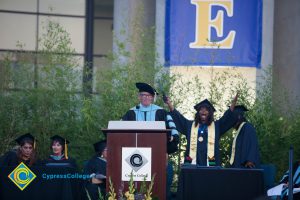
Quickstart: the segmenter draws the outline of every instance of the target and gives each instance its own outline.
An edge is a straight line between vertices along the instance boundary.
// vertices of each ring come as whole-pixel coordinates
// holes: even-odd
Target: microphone
[[[167,97],[163,91],[163,98],[162,96],[164,103],[167,103]]]

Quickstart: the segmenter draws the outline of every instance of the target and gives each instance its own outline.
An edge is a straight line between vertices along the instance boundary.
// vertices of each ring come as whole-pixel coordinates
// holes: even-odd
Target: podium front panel
[[[152,176],[155,174],[154,186],[153,191],[153,196],[163,200],[166,198],[166,172],[167,160],[166,147],[167,141],[166,132],[159,133],[156,131],[151,132],[151,130],[135,131],[130,131],[126,130],[122,132],[117,133],[116,131],[111,131],[114,133],[110,133],[108,129],[107,134],[107,145],[108,149],[107,170],[107,178],[109,178],[110,176],[117,194],[119,190],[127,191],[128,186],[128,182],[122,183],[121,174],[122,176],[122,147],[147,147],[151,148],[152,160],[151,159],[152,164],[151,168]],[[107,181],[107,190],[109,187],[109,181]],[[137,185],[139,190],[140,181]],[[151,182],[147,182],[148,185]]]

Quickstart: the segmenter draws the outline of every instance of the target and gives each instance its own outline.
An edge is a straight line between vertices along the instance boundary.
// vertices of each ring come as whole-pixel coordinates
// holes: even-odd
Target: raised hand
[[[233,98],[232,103],[230,107],[230,110],[233,111],[237,102],[239,94],[239,92],[237,92],[236,96]]]
[[[174,109],[174,107],[169,97],[168,96],[164,96],[164,104],[165,102],[168,106],[170,111],[173,111]]]

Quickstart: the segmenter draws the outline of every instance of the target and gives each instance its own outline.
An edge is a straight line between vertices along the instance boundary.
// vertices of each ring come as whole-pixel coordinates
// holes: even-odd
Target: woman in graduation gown
[[[90,174],[90,178],[87,182],[86,180],[85,186],[88,192],[89,196],[91,200],[96,200],[100,199],[99,196],[99,189],[101,192],[102,197],[105,197],[106,193],[106,164],[107,154],[106,141],[100,141],[94,144],[93,144],[96,154],[90,159],[84,167],[84,174]]]
[[[35,138],[29,133],[25,133],[27,134],[22,135],[16,139],[15,140],[19,146],[16,150],[12,150],[8,152],[3,156],[0,159],[0,166],[16,166],[20,164],[22,162],[28,166],[38,165],[38,163],[35,148]]]
[[[68,147],[69,141],[66,139],[58,135],[56,135],[49,138],[52,140],[50,148],[52,149],[52,154],[44,161],[46,166],[63,166],[68,167],[77,168],[76,161],[68,156]]]
[[[237,100],[237,95],[236,95],[230,107],[219,120],[214,121],[214,115],[215,109],[211,103],[206,99],[195,105],[194,108],[196,111],[195,117],[193,121],[186,119],[179,111],[175,109],[168,96],[166,102],[169,107],[171,115],[174,121],[179,132],[185,135],[187,139],[187,147],[185,155],[185,163],[189,163],[196,164],[202,166],[220,166],[221,162],[220,160],[219,141],[220,137],[231,128],[233,127],[237,120],[237,118],[233,111]]]

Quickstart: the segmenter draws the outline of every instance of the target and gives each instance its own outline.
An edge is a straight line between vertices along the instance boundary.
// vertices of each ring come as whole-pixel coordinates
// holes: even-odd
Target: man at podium
[[[154,104],[153,104],[158,94],[156,90],[153,87],[146,83],[136,83],[136,86],[139,91],[138,94],[138,99],[140,103],[136,106],[130,109],[122,118],[123,121],[165,121],[167,129],[171,129],[171,135],[168,136],[167,145],[167,154],[171,154],[177,151],[178,149],[179,137],[178,132],[171,116],[165,109]],[[170,188],[172,183],[173,177],[173,168],[171,164],[172,163],[168,163],[167,168],[167,193],[168,199],[170,196]]]
[[[123,121],[165,121],[166,123],[166,127],[171,130],[171,134],[168,139],[167,149],[167,153],[170,154],[176,152],[178,149],[179,137],[178,132],[172,118],[165,109],[154,104],[153,103],[155,100],[158,94],[156,90],[153,87],[146,83],[136,83],[136,87],[137,87],[139,91],[138,95],[138,99],[140,103],[136,106],[130,109],[122,118]]]

